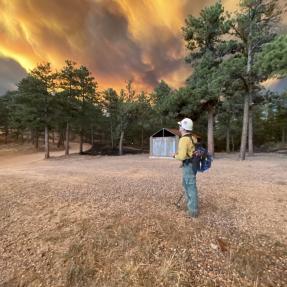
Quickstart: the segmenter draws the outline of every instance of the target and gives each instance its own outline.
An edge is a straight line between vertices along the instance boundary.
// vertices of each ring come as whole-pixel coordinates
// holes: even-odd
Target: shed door
[[[153,138],[153,156],[166,156],[164,155],[165,153],[165,142],[163,137],[157,137]]]

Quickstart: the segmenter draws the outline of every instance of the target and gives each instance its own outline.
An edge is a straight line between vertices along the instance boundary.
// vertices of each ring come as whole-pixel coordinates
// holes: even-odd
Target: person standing
[[[193,168],[191,159],[195,150],[195,143],[197,143],[197,138],[192,135],[193,125],[193,121],[188,118],[184,118],[182,121],[178,122],[179,126],[179,130],[181,134],[181,137],[179,141],[178,150],[176,154],[174,154],[174,158],[183,162],[183,185],[185,192],[185,196],[187,203],[188,212],[191,217],[197,217],[199,212],[198,203],[198,196],[196,182],[196,170]]]

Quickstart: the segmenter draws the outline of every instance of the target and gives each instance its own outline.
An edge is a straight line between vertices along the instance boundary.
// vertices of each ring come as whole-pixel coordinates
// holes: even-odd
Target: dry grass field
[[[1,151],[0,158],[0,287],[75,286],[79,287],[92,286],[246,286],[287,286],[287,155],[260,154],[241,162],[237,160],[237,155],[218,154],[209,172],[197,175],[200,200],[200,216],[196,220],[186,216],[184,204],[178,210],[173,204],[182,193],[180,163],[173,160],[149,159],[147,155],[128,155],[120,157],[72,155],[68,158],[55,156],[49,160],[42,160],[43,154],[26,154],[8,153]]]

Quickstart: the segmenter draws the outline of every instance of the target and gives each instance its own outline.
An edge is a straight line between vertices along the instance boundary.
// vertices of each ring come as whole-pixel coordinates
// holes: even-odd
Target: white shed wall
[[[172,137],[151,137],[150,142],[150,154],[151,156],[160,157],[172,157],[172,153],[173,154],[176,152],[178,144],[178,137],[176,136]]]

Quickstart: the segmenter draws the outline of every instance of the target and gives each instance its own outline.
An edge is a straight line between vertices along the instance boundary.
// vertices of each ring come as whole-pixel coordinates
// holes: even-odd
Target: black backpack
[[[194,143],[192,136],[189,135],[190,138],[195,147],[195,151],[193,153],[192,158],[185,160],[191,162],[194,172],[204,172],[208,170],[211,166],[213,160],[212,156],[208,153],[208,150],[204,147],[202,143]]]

